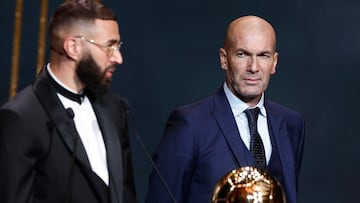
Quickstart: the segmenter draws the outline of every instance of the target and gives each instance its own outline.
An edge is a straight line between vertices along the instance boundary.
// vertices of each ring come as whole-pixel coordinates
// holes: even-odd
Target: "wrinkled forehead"
[[[255,29],[250,28],[246,29],[240,28],[238,29],[234,29],[234,31],[230,34],[230,38],[234,43],[239,42],[255,42],[270,46],[271,48],[275,48],[275,36],[274,32],[269,29],[264,29],[260,28],[260,29],[255,28]]]

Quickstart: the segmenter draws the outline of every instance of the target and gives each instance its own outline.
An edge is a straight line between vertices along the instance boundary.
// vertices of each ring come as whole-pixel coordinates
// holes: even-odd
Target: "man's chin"
[[[111,85],[111,83],[106,83],[108,84],[97,85],[96,87],[94,86],[87,86],[87,91],[88,91],[92,94],[97,97],[99,97],[109,92]]]
[[[243,93],[241,94],[247,97],[257,97],[262,94],[262,88],[261,88],[257,86],[249,86],[245,88],[244,88],[239,92]]]

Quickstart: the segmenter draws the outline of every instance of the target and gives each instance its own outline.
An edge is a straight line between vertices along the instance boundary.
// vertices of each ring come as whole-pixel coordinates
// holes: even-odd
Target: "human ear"
[[[227,61],[226,52],[224,48],[220,48],[219,51],[220,64],[222,69],[225,70],[227,70]]]
[[[77,38],[73,37],[69,37],[65,39],[63,45],[64,51],[67,57],[75,61],[78,61],[80,59],[81,49],[80,42]]]
[[[275,52],[273,57],[274,59],[272,68],[270,73],[273,74],[276,72],[276,68],[279,54],[277,53],[279,52]]]

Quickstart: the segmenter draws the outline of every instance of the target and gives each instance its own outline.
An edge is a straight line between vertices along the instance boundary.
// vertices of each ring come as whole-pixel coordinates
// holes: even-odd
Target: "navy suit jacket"
[[[44,69],[31,86],[28,86],[0,109],[0,202],[4,203],[11,202],[21,203],[30,202],[56,203],[69,202],[106,203],[136,202],[136,197],[130,150],[130,145],[127,128],[126,111],[120,98],[111,94],[107,94],[102,97],[89,97],[93,106],[105,143],[109,177],[109,187],[92,171],[84,146],[77,134],[73,119],[67,112],[56,94],[56,91],[47,73]]]
[[[233,114],[222,87],[214,94],[199,102],[176,109],[170,114],[162,140],[153,156],[155,163],[173,195],[178,203],[183,202],[209,203],[211,199],[211,194],[217,181],[227,173],[236,168],[244,166],[254,166],[254,159],[247,156],[248,151],[240,136]],[[297,203],[297,180],[300,170],[303,149],[304,137],[304,120],[300,114],[291,110],[269,101],[265,101],[265,106],[268,117],[268,122],[274,136],[275,142],[277,143],[282,173],[282,184],[285,191],[288,203]],[[173,202],[160,179],[158,175],[153,171],[150,176],[146,202],[151,203],[158,203]]]

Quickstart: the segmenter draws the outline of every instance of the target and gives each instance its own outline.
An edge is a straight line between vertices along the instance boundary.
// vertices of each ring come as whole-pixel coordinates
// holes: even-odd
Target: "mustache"
[[[116,66],[115,65],[111,65],[107,67],[106,67],[103,74],[104,74],[109,71],[114,72],[115,72],[116,68]]]

